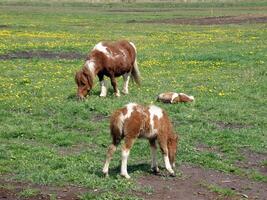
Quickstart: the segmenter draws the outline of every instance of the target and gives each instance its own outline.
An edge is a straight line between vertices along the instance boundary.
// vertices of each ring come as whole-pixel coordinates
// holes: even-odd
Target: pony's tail
[[[131,75],[136,84],[138,84],[140,87],[141,83],[141,78],[139,69],[137,64],[137,60],[135,57],[134,66],[132,70]]]
[[[131,77],[134,81],[134,82],[140,86],[141,84],[141,78],[139,70],[137,63],[137,51],[135,46],[134,43],[130,42],[130,43],[134,49],[135,51],[135,58],[132,71],[131,73]]]

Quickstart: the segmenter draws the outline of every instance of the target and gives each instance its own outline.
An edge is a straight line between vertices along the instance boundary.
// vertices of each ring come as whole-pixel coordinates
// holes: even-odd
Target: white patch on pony
[[[132,111],[133,113],[134,107],[138,106],[137,105],[136,103],[130,103],[126,105],[127,112],[125,116],[122,112],[119,117],[118,123],[117,125],[120,131],[121,134],[122,132],[123,126],[125,119],[130,118]]]
[[[179,96],[179,94],[178,93],[174,93],[172,94],[171,103],[173,103],[173,100]]]
[[[121,175],[128,179],[131,177],[128,175],[127,168],[127,162],[129,154],[129,150],[127,150],[123,149],[122,152],[122,156],[121,171]]]
[[[110,52],[108,52],[107,47],[102,44],[102,42],[101,42],[97,44],[96,44],[94,48],[93,49],[93,50],[97,50],[105,54],[106,56],[111,57],[112,56]]]
[[[130,117],[132,112],[133,112],[135,106],[136,108],[137,104],[135,103],[130,103],[126,105],[127,109],[127,114],[126,112],[125,119],[126,119]]]
[[[86,65],[90,72],[94,75],[95,75],[95,62],[91,60],[87,60],[86,63]]]
[[[122,93],[124,94],[128,94],[128,86],[130,78],[131,73],[130,75],[130,73],[127,73],[123,75],[123,79],[124,83],[123,84],[123,88]]]
[[[157,132],[158,130],[154,128],[154,116],[157,116],[158,120],[161,118],[162,118],[163,114],[162,109],[154,105],[150,105],[152,106],[149,106],[150,119],[150,123],[151,131],[149,137],[153,137],[156,133],[157,135]]]
[[[106,84],[104,80],[103,79],[100,83],[101,90],[100,97],[106,97],[107,93],[107,89]]]
[[[164,155],[164,161],[166,169],[172,174],[174,174],[174,172],[171,166],[168,155]]]

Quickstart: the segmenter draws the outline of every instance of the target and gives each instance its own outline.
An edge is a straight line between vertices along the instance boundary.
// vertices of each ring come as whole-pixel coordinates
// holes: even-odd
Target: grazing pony
[[[146,107],[139,105],[135,103],[129,103],[124,107],[115,111],[111,116],[110,123],[110,128],[112,139],[112,144],[108,148],[106,160],[104,165],[103,172],[107,177],[108,175],[109,164],[112,158],[112,156],[121,140],[124,138],[124,143],[122,146],[122,152],[121,175],[127,178],[130,178],[127,171],[127,161],[129,154],[130,150],[133,146],[134,142],[137,138],[145,138],[149,140],[151,150],[152,162],[151,167],[154,173],[158,173],[159,169],[157,164],[156,153],[157,147],[156,140],[159,145],[163,155],[166,168],[173,177],[175,175],[173,169],[171,168],[175,166],[175,160],[177,148],[177,144],[178,136],[174,133],[172,125],[165,111],[158,107],[153,105]]]
[[[194,97],[192,96],[187,95],[183,93],[167,92],[165,93],[163,93],[159,94],[157,100],[162,102],[165,103],[172,103],[170,104],[174,103],[185,102],[190,102],[194,101]]]
[[[123,40],[124,41],[110,42],[101,42],[96,45],[87,57],[82,69],[76,73],[75,78],[76,83],[78,87],[77,94],[78,98],[83,99],[93,87],[93,81],[96,76],[98,76],[100,83],[101,88],[101,92],[100,96],[104,98],[107,94],[107,90],[106,85],[104,80],[104,76],[110,77],[111,83],[113,87],[116,96],[120,96],[120,93],[117,87],[117,82],[115,78],[119,76],[123,76],[124,83],[122,92],[125,94],[128,94],[128,84],[131,75],[135,81],[139,86],[140,82],[140,75],[137,63],[137,57],[136,48],[134,44],[130,42]]]

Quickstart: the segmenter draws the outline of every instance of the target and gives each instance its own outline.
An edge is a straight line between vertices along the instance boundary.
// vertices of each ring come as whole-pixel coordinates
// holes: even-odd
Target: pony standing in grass
[[[134,142],[138,138],[145,138],[149,140],[151,151],[152,158],[152,162],[151,166],[153,171],[158,174],[159,170],[157,163],[156,154],[157,146],[156,142],[158,142],[164,158],[165,166],[169,173],[173,176],[175,175],[173,169],[175,165],[175,160],[177,148],[177,144],[178,136],[174,133],[172,125],[165,111],[158,107],[153,105],[146,107],[133,103],[129,103],[124,107],[115,111],[111,116],[110,123],[110,128],[112,139],[112,144],[108,148],[106,161],[103,170],[104,175],[108,175],[109,164],[112,158],[112,156],[121,140],[124,138],[124,143],[122,146],[122,152],[121,175],[127,178],[130,178],[127,171],[127,161],[129,154]]]
[[[84,65],[82,69],[76,73],[75,78],[76,83],[78,87],[77,91],[77,95],[79,99],[85,98],[93,86],[93,81],[96,76],[98,76],[100,82],[101,90],[100,96],[104,98],[107,94],[107,88],[104,80],[104,76],[108,76],[110,79],[116,96],[120,96],[120,92],[118,89],[117,84],[116,77],[123,76],[124,83],[122,93],[124,94],[128,94],[128,84],[131,75],[135,81],[139,86],[140,82],[140,75],[137,63],[137,54],[135,45],[131,42],[126,41],[110,42],[101,42],[96,45],[87,57]]]

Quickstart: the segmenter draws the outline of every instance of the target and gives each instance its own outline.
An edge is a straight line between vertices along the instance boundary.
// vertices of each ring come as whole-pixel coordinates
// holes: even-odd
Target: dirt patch
[[[84,59],[85,57],[85,55],[79,53],[73,52],[58,52],[40,51],[22,51],[18,52],[14,52],[0,55],[0,60],[20,59],[29,59],[36,58],[55,59],[65,59],[69,60],[78,59]]]
[[[203,199],[239,199],[243,198],[264,200],[267,195],[267,183],[255,182],[248,179],[239,177],[237,176],[216,171],[188,165],[183,165],[179,167],[179,171],[182,173],[182,177],[170,178],[166,178],[158,176],[145,176],[139,179],[138,182],[141,187],[148,186],[152,186],[152,192],[142,194],[143,198],[148,199],[188,199],[192,200],[194,199],[198,200]],[[219,187],[233,191],[237,195],[228,196],[224,196],[220,194],[213,192],[209,189],[208,185]]]
[[[211,147],[201,143],[198,143],[196,146],[196,151],[203,152],[209,152],[214,153],[220,157],[220,158],[224,157],[223,151],[222,153],[218,148],[213,146]]]
[[[92,122],[100,122],[109,118],[110,117],[102,114],[95,114],[97,115],[93,115],[93,117],[91,119]]]
[[[111,9],[106,11],[111,12],[156,12],[154,13],[159,12],[168,12],[173,10],[171,9]]]
[[[143,21],[140,23],[160,23],[173,24],[192,25],[216,25],[231,24],[235,24],[254,23],[267,23],[267,15],[263,15],[257,14],[258,15],[252,14],[248,14],[250,15],[229,16],[210,17],[200,18],[189,18],[191,19],[185,18],[179,18],[171,19],[157,20]],[[126,21],[129,23],[138,23],[138,21],[130,20],[132,21]]]
[[[218,121],[216,122],[212,122],[212,124],[216,126],[219,130],[230,129],[242,129],[247,128],[251,128],[254,126],[238,123],[226,122]]]
[[[146,176],[139,179],[138,182],[142,187],[149,186],[152,190],[143,194],[139,194],[137,195],[147,200],[159,200],[164,199],[175,200],[179,199],[188,200],[212,200],[217,199],[218,195],[201,186],[199,183],[188,179],[165,178],[163,178],[159,176]]]
[[[5,188],[0,188],[0,200],[50,200],[50,196],[48,195],[39,194],[31,196],[32,197],[22,197],[17,193],[19,193],[22,191],[17,189],[15,190],[13,190]]]
[[[85,188],[71,185],[63,187],[55,187],[42,185],[34,184],[23,182],[17,182],[10,180],[4,180],[0,178],[0,200],[31,200],[35,199],[34,200],[38,199],[45,200],[52,199],[52,197],[56,197],[56,199],[69,200],[74,200],[79,199],[80,195],[86,192],[95,192]],[[20,193],[24,190],[29,188],[34,189],[38,191],[38,194],[34,195],[30,197],[26,198],[21,197]]]
[[[10,28],[12,26],[8,25],[1,25],[0,23],[0,28]]]
[[[252,152],[252,151],[247,149],[243,149],[241,152],[244,158],[244,160],[238,161],[236,163],[237,166],[241,168],[250,169],[254,169],[258,171],[264,175],[267,176],[267,166],[263,164],[264,163],[262,162],[267,160],[267,153],[260,153]]]
[[[66,147],[60,147],[56,148],[57,151],[59,155],[64,156],[74,155],[78,155],[84,152],[90,150],[88,149],[93,149],[97,148],[97,145],[95,144],[80,143],[78,144]]]

